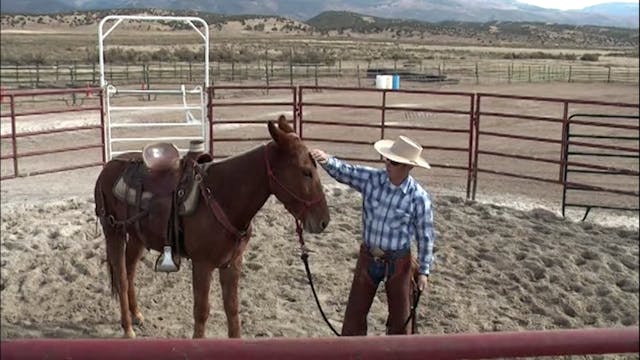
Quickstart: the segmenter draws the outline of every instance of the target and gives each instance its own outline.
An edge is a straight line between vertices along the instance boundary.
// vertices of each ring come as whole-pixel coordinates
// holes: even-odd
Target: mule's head
[[[268,126],[269,132],[274,141],[276,150],[274,155],[269,158],[271,190],[276,197],[280,200],[289,212],[302,222],[304,229],[312,233],[318,233],[324,230],[329,223],[330,217],[322,185],[318,174],[317,165],[311,156],[308,149],[287,122],[285,117],[281,115],[276,123],[269,121]]]

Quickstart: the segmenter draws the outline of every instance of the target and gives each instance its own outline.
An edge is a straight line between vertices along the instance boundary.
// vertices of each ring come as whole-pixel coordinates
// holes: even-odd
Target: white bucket
[[[379,89],[392,89],[393,83],[393,76],[389,75],[377,75],[376,78],[376,88]]]

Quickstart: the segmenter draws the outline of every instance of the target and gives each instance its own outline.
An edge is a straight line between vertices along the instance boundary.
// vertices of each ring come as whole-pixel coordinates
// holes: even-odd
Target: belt
[[[378,262],[393,260],[406,256],[410,254],[410,248],[408,248],[397,250],[384,250],[378,247],[370,247],[363,245],[364,247],[373,259]]]

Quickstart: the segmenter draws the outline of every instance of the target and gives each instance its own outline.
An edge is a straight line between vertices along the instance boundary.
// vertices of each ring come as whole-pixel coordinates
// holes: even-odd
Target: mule
[[[250,222],[272,193],[294,217],[301,228],[310,233],[321,233],[331,220],[316,164],[305,145],[287,122],[284,116],[280,116],[276,125],[273,121],[267,122],[272,141],[243,153],[223,160],[198,165],[201,182],[200,200],[192,214],[180,217],[182,251],[179,255],[192,261],[193,312],[194,320],[193,338],[205,338],[205,327],[210,312],[209,293],[213,270],[218,268],[229,338],[241,337],[239,314],[238,286],[243,255],[251,234]],[[166,229],[166,224],[157,222],[164,217],[148,215],[143,219],[126,219],[132,212],[131,206],[114,196],[114,185],[131,164],[132,159],[140,159],[141,153],[128,153],[126,161],[113,159],[106,163],[96,181],[95,192],[96,213],[100,219],[106,242],[106,252],[113,296],[119,299],[122,329],[126,338],[135,337],[131,318],[142,324],[143,317],[138,306],[134,285],[136,267],[146,248],[162,251],[166,235],[157,229]]]

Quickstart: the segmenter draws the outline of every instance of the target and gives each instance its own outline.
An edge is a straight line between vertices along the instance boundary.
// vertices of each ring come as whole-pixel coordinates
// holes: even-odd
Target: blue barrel
[[[393,90],[397,90],[399,89],[400,79],[399,75],[393,75],[392,80],[392,88]]]

